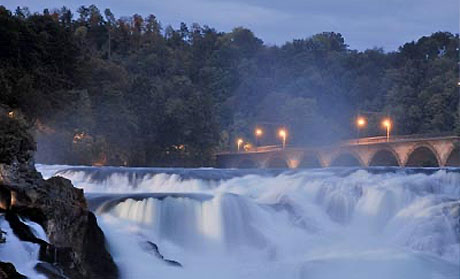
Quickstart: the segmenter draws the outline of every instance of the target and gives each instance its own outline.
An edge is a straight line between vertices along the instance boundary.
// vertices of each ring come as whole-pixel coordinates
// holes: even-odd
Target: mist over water
[[[409,169],[387,168],[359,169],[345,168],[301,170],[248,170],[180,169],[48,166],[38,165],[45,178],[55,174],[71,179],[75,186],[84,189],[90,205],[97,213],[98,221],[105,233],[110,250],[124,278],[310,278],[314,279],[345,278],[367,279],[372,278],[413,278],[422,279],[440,278],[459,279],[460,273],[460,169]],[[155,243],[163,258],[179,262],[183,267],[172,266],[153,253],[151,243]]]

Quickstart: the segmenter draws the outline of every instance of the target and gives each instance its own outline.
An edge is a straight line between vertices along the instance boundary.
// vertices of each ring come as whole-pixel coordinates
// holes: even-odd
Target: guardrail
[[[342,144],[351,145],[370,144],[375,143],[392,142],[409,141],[425,139],[427,140],[446,137],[459,137],[452,133],[437,133],[435,134],[424,134],[404,135],[400,135],[392,136],[387,140],[386,136],[368,137],[364,138],[360,138],[343,141]]]
[[[456,137],[460,139],[460,136],[456,135],[452,133],[437,133],[433,134],[424,134],[404,135],[400,135],[392,136],[387,140],[386,136],[381,136],[352,139],[343,141],[337,142],[337,145],[362,145],[382,143],[389,142],[395,142],[410,141],[424,139],[428,140],[433,139],[447,137]],[[254,147],[250,149],[238,152],[234,151],[229,151],[219,152],[219,154],[236,154],[259,153],[270,152],[274,151],[278,151],[282,150],[282,145],[267,145],[265,146]],[[291,148],[317,148],[321,146],[307,146],[293,145],[289,145],[285,148],[293,149]]]

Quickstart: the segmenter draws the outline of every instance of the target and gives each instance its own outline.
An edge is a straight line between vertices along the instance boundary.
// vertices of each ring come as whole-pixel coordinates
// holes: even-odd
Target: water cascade
[[[40,245],[33,243],[20,240],[14,233],[11,227],[2,214],[0,217],[0,228],[3,234],[4,242],[0,247],[0,261],[13,263],[17,270],[17,271],[24,275],[29,276],[29,278],[46,279],[47,277],[37,272],[34,268],[38,261],[39,255]],[[42,227],[37,223],[27,220],[20,219],[24,224],[28,226],[33,234],[39,239],[46,241],[48,240]]]
[[[121,271],[123,278],[220,278],[301,278],[322,279],[331,278],[382,279],[435,278],[458,279],[460,275],[460,170],[456,169],[341,168],[288,171],[270,170],[174,169],[94,167],[38,166],[44,176],[59,175],[70,179],[76,186],[84,189],[90,205],[95,212],[107,238],[110,250]]]

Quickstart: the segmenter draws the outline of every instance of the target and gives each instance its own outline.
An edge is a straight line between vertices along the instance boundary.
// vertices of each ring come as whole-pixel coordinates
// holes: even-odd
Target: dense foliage
[[[14,113],[10,113],[5,107],[0,105],[0,164],[6,164],[29,163],[33,157],[33,153],[35,150],[35,142],[29,131],[29,124],[20,116],[13,117]],[[2,238],[0,229],[0,244]]]
[[[237,136],[253,141],[253,130],[256,125],[262,126],[266,132],[261,143],[269,144],[277,141],[275,130],[281,125],[289,128],[289,144],[320,144],[355,136],[354,120],[358,112],[368,117],[369,125],[363,133],[370,135],[382,135],[380,123],[381,116],[390,115],[394,121],[394,134],[453,132],[459,122],[457,113],[458,99],[457,78],[458,36],[445,32],[439,32],[404,45],[396,52],[386,53],[379,49],[360,51],[349,49],[341,35],[333,32],[318,34],[308,38],[289,42],[281,46],[267,46],[248,29],[236,28],[230,33],[219,32],[207,26],[181,24],[180,28],[162,27],[154,15],[116,18],[108,8],[103,13],[95,6],[81,7],[76,17],[66,8],[34,14],[23,8],[12,12],[0,6],[0,103],[21,111],[34,126],[39,149],[38,161],[49,163],[154,165],[207,165],[212,163],[212,154],[218,150],[233,149]]]

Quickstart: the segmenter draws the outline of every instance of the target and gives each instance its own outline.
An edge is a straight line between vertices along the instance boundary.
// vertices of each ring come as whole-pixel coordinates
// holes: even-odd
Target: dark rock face
[[[63,270],[65,274],[71,278],[117,278],[118,274],[116,266],[105,247],[105,239],[103,233],[98,226],[95,216],[88,209],[82,190],[73,187],[69,180],[57,177],[48,180],[44,180],[32,171],[22,172],[17,168],[0,164],[0,209],[5,212],[5,218],[9,223],[16,235],[22,240],[40,244],[40,259],[49,263],[55,264]],[[49,239],[50,243],[35,238],[26,225],[19,220],[18,216],[24,217],[40,224],[44,229]]]
[[[29,241],[40,245],[40,259],[52,265],[41,265],[36,267],[40,272],[54,274],[54,278],[61,278],[57,276],[80,279],[118,278],[118,270],[111,256],[105,246],[105,238],[97,223],[95,216],[88,210],[86,200],[82,190],[74,187],[69,180],[59,177],[43,180],[41,176],[35,169],[32,159],[34,145],[30,143],[26,132],[16,131],[20,126],[11,125],[7,127],[3,126],[5,133],[14,133],[7,128],[15,129],[14,134],[20,138],[25,137],[20,145],[21,148],[16,148],[18,141],[9,141],[7,136],[0,137],[0,154],[8,154],[8,161],[0,161],[0,211],[4,213],[15,235],[23,241]],[[50,243],[36,238],[29,228],[18,217],[27,218],[41,225],[47,234]],[[5,119],[0,116],[0,127]]]
[[[49,279],[67,279],[70,277],[65,276],[65,275],[61,269],[60,269],[55,265],[51,264],[47,262],[40,262],[36,265],[35,269],[39,272],[46,275],[48,278]]]
[[[141,244],[144,249],[152,253],[158,258],[162,260],[167,264],[173,266],[182,267],[182,264],[174,260],[166,259],[160,252],[158,246],[154,243],[150,241],[147,241]]]
[[[23,279],[27,278],[23,275],[17,272],[13,264],[4,262],[0,262],[0,279]]]

